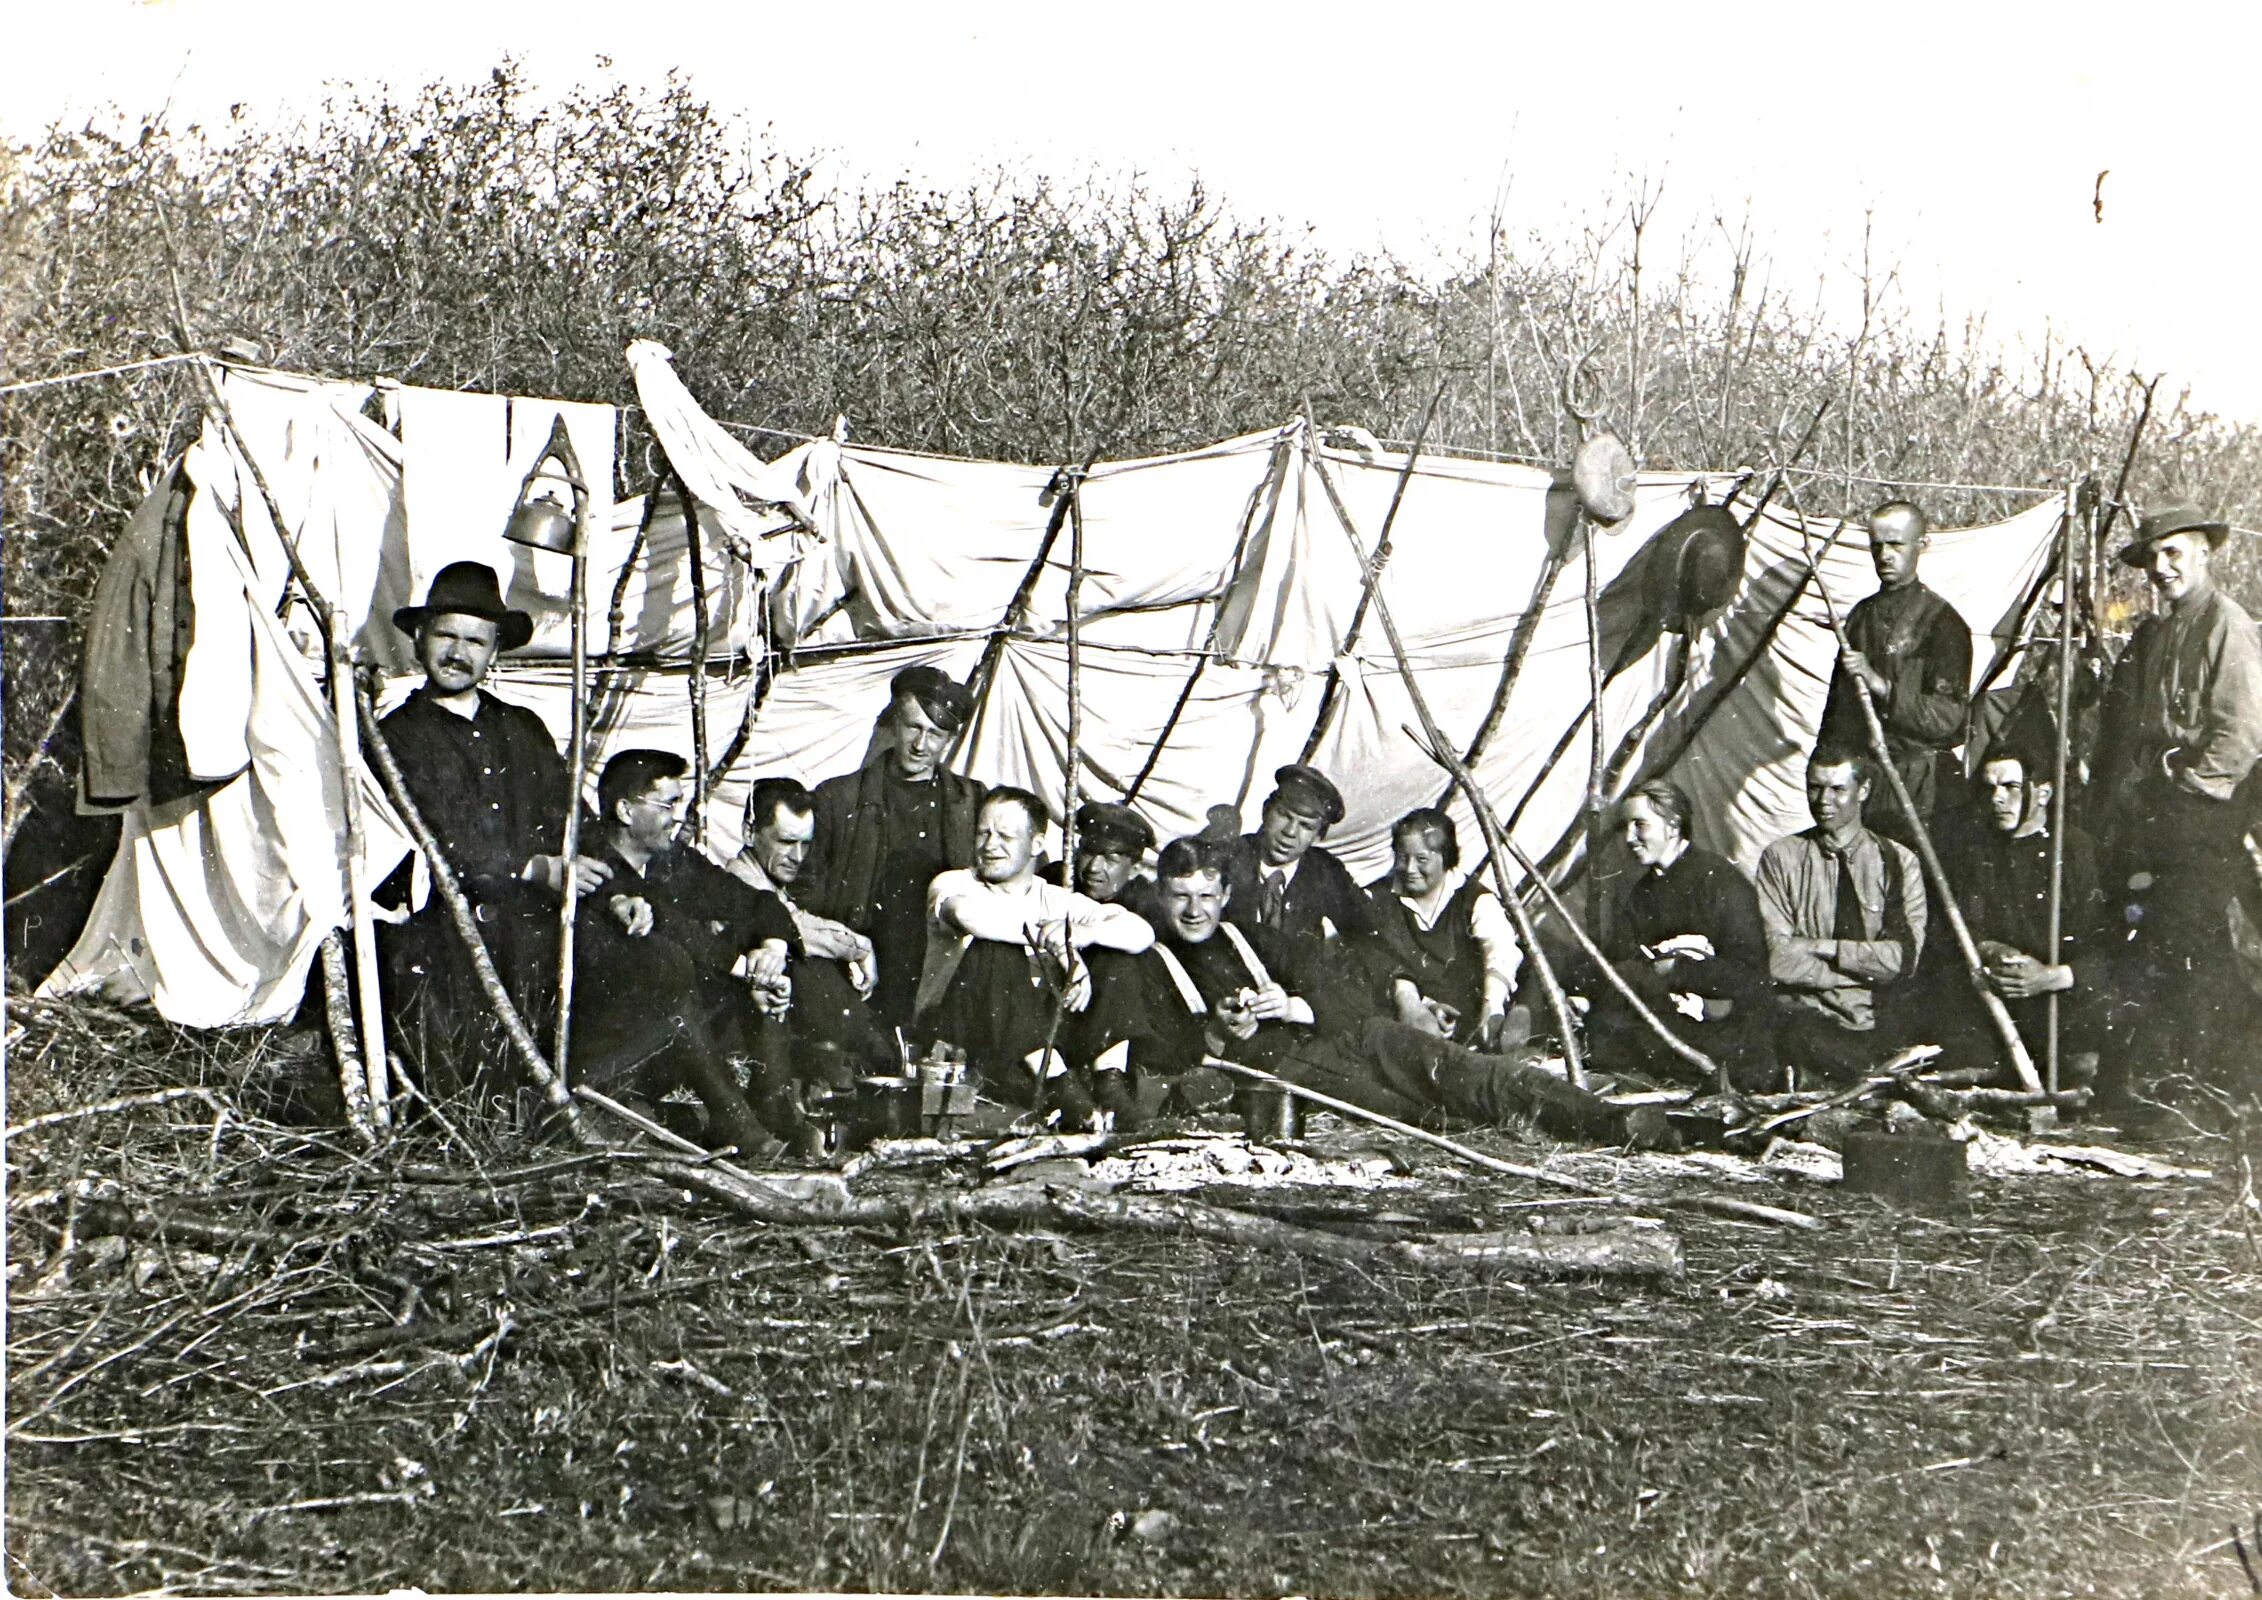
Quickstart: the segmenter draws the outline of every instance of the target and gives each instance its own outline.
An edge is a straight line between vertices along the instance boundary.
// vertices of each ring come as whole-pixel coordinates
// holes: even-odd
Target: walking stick
[[[1919,815],[1906,784],[1890,756],[1882,723],[1866,681],[1851,675],[1871,751],[1910,827],[1927,881],[1955,939],[1968,976],[2025,1090],[2040,1093],[2044,1089],[2030,1054],[2001,997],[1994,990],[1923,819]],[[1853,650],[1818,564],[1812,573],[1815,585],[1841,653]],[[1802,513],[1802,542],[1805,537]]]

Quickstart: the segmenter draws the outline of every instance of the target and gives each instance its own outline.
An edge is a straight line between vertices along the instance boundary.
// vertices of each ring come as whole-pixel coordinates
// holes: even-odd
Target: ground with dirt
[[[1652,1207],[1686,1251],[1678,1279],[1525,1283],[1490,1271],[1363,1263],[1149,1234],[979,1227],[936,1215],[891,1229],[783,1228],[744,1221],[639,1169],[429,1119],[378,1155],[282,1119],[267,1085],[288,1074],[284,1035],[194,1036],[114,1014],[10,1006],[7,1552],[15,1592],[756,1589],[1516,1595],[2215,1594],[2242,1592],[2262,1482],[2262,1252],[2240,1136],[2188,1137],[2168,1151],[2212,1180],[1982,1179],[1951,1213],[1922,1217],[1790,1176],[1737,1184],[1485,1134],[1486,1149],[1648,1195],[1729,1193],[1826,1217],[1817,1233]],[[1371,1191],[1218,1188],[1210,1199],[1345,1233],[1586,1226],[1609,1210],[1342,1132],[1319,1141],[1339,1159],[1390,1158],[1420,1181]],[[196,1092],[42,1122],[101,1102],[185,1087]]]

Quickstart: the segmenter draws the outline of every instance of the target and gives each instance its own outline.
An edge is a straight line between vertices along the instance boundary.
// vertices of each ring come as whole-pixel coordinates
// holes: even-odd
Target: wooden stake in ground
[[[2073,617],[2075,597],[2075,564],[2078,487],[2069,487],[2060,530],[2060,607],[2050,827],[2046,963],[2056,966],[2062,949],[2063,888],[2072,688]],[[2054,1094],[2060,1089],[2061,999],[2055,990],[2047,996],[2046,1017],[2047,1027],[2044,1084]]]
[[[1904,780],[1891,759],[1882,723],[1866,682],[1855,676],[1853,682],[1873,757],[1907,820],[1934,899],[1955,938],[1967,974],[2024,1088],[2034,1093],[2044,1089],[2030,1055],[2000,995],[1994,990],[1923,819],[1919,815]],[[1853,649],[1818,565],[1812,576],[1841,653]]]

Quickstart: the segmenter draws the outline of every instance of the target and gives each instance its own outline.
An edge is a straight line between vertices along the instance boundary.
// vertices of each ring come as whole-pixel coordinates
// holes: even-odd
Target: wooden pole
[[[1954,937],[1968,976],[2024,1088],[2042,1093],[2042,1083],[2031,1056],[2002,1000],[1989,982],[1981,958],[1935,848],[1928,828],[1918,813],[1905,782],[1890,757],[1883,726],[1866,682],[1854,677],[1855,699],[1862,711],[1871,753],[1911,828],[1912,837],[1934,899]],[[1852,649],[1819,567],[1812,574],[1831,628],[1842,652]]]
[[[1613,1200],[1638,1207],[1684,1207],[1815,1230],[1824,1226],[1821,1220],[1808,1214],[1710,1196],[1677,1196],[1652,1199],[1615,1193],[1566,1175],[1494,1157],[1458,1141],[1259,1069],[1213,1057],[1204,1057],[1204,1065],[1253,1082],[1279,1089],[1294,1097],[1446,1151],[1479,1168],[1580,1195]]]
[[[2073,618],[2076,589],[2076,534],[2078,487],[2068,486],[2061,529],[2060,554],[2060,607],[2050,831],[2047,963],[2057,965],[2062,946],[2063,890],[2072,687]],[[2047,996],[2045,1086],[2053,1095],[2060,1089],[2061,997],[2055,990]]]
[[[1213,609],[1209,627],[1196,660],[1172,708],[1138,772],[1125,792],[1124,803],[1134,805],[1181,719],[1215,649],[1221,633],[1227,600],[1241,573],[1249,541],[1261,506],[1270,514],[1277,506],[1291,444],[1284,438],[1274,446],[1265,478],[1251,497],[1240,528],[1229,567]]]
[[[369,1097],[369,1077],[360,1049],[352,1012],[351,983],[339,933],[334,927],[324,934],[318,952],[322,977],[326,1019],[350,1127],[363,1144],[374,1146],[379,1137]]]
[[[247,441],[207,357],[199,355],[189,364],[199,375],[210,413],[218,420],[248,472],[272,524],[294,578],[314,615],[323,639],[336,745],[335,763],[345,834],[341,861],[352,941],[359,1038],[352,1047],[363,1079],[358,1091],[348,1091],[348,1109],[366,1102],[372,1127],[380,1132],[390,1125],[390,1085],[385,1069],[382,998],[365,873],[359,763],[351,708],[354,693],[350,647],[333,605],[315,584],[277,499]],[[183,309],[181,330],[184,346],[189,342]],[[341,1057],[341,1073],[354,1069]],[[181,293],[176,275],[173,286],[176,297]]]
[[[426,860],[434,885],[466,950],[491,1010],[536,1086],[564,1120],[578,1141],[590,1144],[571,1094],[546,1058],[504,986],[479,931],[473,912],[439,843],[414,802],[395,757],[379,727],[373,703],[366,690],[357,687],[357,706],[365,748],[373,758],[383,785]]]
[[[677,485],[685,510],[688,561],[695,617],[693,657],[689,683],[693,747],[693,788],[690,833],[693,846],[703,846],[705,835],[705,811],[708,792],[708,745],[706,664],[711,642],[711,627],[700,524],[690,496],[678,474]]]
[[[1341,685],[1340,660],[1349,657],[1359,639],[1367,612],[1376,600],[1381,574],[1391,555],[1392,528],[1446,388],[1442,375],[1397,478],[1376,545],[1371,555],[1362,548],[1347,510],[1324,469],[1316,421],[1309,415],[1305,418],[1310,454],[1328,488],[1329,500],[1363,565],[1360,596],[1350,622],[1330,668],[1317,715],[1299,760],[1311,762],[1329,727],[1340,700]]]
[[[1584,802],[1588,861],[1591,867],[1601,846],[1604,770],[1606,755],[1603,700],[1604,676],[1599,629],[1598,563],[1594,520],[1582,512],[1580,519],[1584,565],[1583,615],[1585,623],[1589,694],[1587,722],[1589,730],[1589,769]],[[1608,911],[1597,874],[1589,873],[1588,922],[1596,933],[1606,935]]]
[[[570,623],[572,696],[568,756],[569,785],[561,842],[564,881],[560,893],[557,980],[557,1015],[551,1061],[561,1083],[569,1060],[571,1011],[578,890],[574,867],[578,855],[582,797],[587,768],[587,658],[585,626],[587,554],[591,515],[591,498],[579,459],[561,415],[554,424],[545,455],[555,451],[563,465],[574,496],[574,530],[571,556]],[[686,518],[694,515],[685,496]]]
[[[1567,1075],[1574,1086],[1585,1087],[1584,1060],[1568,999],[1541,946],[1533,923],[1520,898],[1511,891],[1501,848],[1505,839],[1495,840],[1487,833],[1498,896],[1538,980],[1564,1047]],[[1374,607],[1430,749],[1449,754],[1451,750],[1429,710],[1386,601],[1377,585],[1373,590]],[[1315,469],[1353,549],[1360,549],[1357,530],[1331,479],[1323,459],[1314,454]],[[1472,773],[1464,766],[1455,771],[1455,778],[1467,795],[1482,825],[1490,813]]]
[[[1082,763],[1082,651],[1080,609],[1084,576],[1084,525],[1080,501],[1081,479],[1070,482],[1067,492],[1070,505],[1070,572],[1066,598],[1067,716],[1063,820],[1063,886],[1073,892],[1075,887],[1076,811],[1078,806]]]

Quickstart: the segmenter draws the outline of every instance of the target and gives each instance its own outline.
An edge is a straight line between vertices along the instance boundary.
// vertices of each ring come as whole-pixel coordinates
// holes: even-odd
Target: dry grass
[[[1815,1236],[1678,1212],[1688,1276],[1642,1289],[1328,1264],[1174,1239],[922,1226],[890,1235],[749,1226],[616,1163],[601,1168],[470,1123],[411,1132],[378,1157],[261,1113],[294,1043],[286,1035],[198,1036],[109,1013],[11,1007],[8,1580],[16,1592],[823,1588],[1259,1594],[2229,1594],[2245,1586],[2227,1537],[2261,1502],[2258,1247],[2235,1184],[1982,1183],[1966,1213],[1926,1220],[1818,1189],[1765,1195],[1831,1216]],[[1303,1204],[1301,1220],[1327,1223],[1356,1202],[1448,1226],[1503,1226],[1534,1214],[1518,1187],[1431,1167],[1420,1190]],[[174,1219],[165,1234],[119,1235],[110,1195]],[[183,1087],[199,1091],[27,1127],[36,1117]],[[1609,1157],[1579,1157],[1582,1176],[1642,1181]],[[2187,1150],[2220,1173],[2244,1171],[2240,1150]]]

